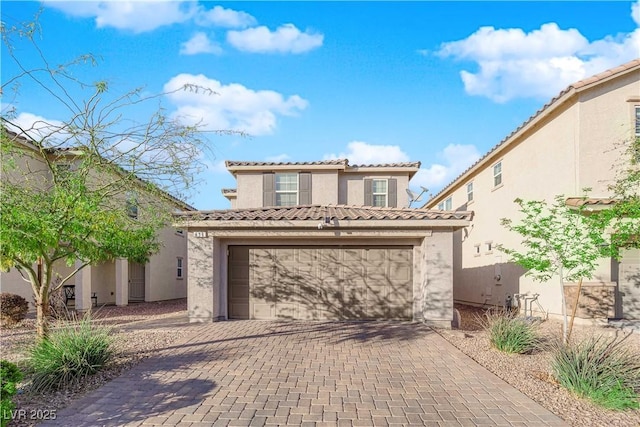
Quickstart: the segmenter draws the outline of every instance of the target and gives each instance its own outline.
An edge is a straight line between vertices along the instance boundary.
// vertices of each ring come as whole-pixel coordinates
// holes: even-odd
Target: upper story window
[[[473,187],[473,182],[471,182],[466,185],[467,198],[467,202],[470,202],[474,200]]]
[[[494,187],[496,187],[502,184],[502,162],[500,161],[493,166],[493,181]]]
[[[306,205],[311,204],[311,173],[305,172],[289,172],[277,173],[269,172],[263,174],[263,206],[285,206]],[[257,187],[256,191],[260,191]]]
[[[441,210],[448,210],[448,211],[452,210],[452,198],[450,197],[438,204],[438,209]]]
[[[177,259],[176,270],[176,278],[180,279],[184,277],[183,274],[183,258],[178,257]]]
[[[387,207],[396,207],[398,203],[397,192],[397,179],[393,178],[368,178],[364,180],[364,206]],[[359,201],[358,204],[363,202]]]
[[[387,205],[388,192],[387,179],[373,179],[372,184],[372,196],[373,206],[378,207],[386,207]]]
[[[298,173],[277,173],[275,176],[275,206],[294,206],[298,204]]]

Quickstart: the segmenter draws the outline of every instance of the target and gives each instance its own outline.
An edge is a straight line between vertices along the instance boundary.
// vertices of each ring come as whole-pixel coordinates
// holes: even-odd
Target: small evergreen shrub
[[[626,337],[619,338],[615,337],[611,338],[600,336],[587,339],[576,344],[558,345],[554,351],[552,366],[556,378],[561,385],[576,394],[589,399],[603,407],[615,410],[623,410],[629,408],[640,408],[640,402],[638,394],[640,390],[640,356],[623,344]]]
[[[16,408],[11,398],[17,393],[17,384],[21,381],[23,377],[22,373],[15,364],[12,363],[5,360],[0,360],[0,426],[4,427],[8,424],[12,417],[12,411]]]
[[[517,317],[515,313],[502,311],[496,312],[487,312],[483,318],[479,319],[484,328],[488,331],[491,344],[497,349],[503,352],[522,354],[530,353],[539,348],[541,344],[541,340],[537,332],[537,323],[521,318]]]
[[[113,356],[112,339],[109,329],[92,323],[90,317],[85,317],[59,329],[51,331],[48,337],[39,341],[30,351],[30,365],[34,373],[32,379],[32,389],[36,392],[61,389],[77,383],[86,377],[94,374],[106,366]]]
[[[8,293],[0,293],[0,322],[4,325],[13,325],[18,323],[24,319],[29,308],[29,305],[26,299],[19,295]]]

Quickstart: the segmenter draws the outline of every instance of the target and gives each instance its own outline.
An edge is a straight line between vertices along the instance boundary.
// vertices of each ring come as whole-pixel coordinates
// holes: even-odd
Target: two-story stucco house
[[[146,264],[140,264],[124,259],[84,267],[67,282],[68,286],[73,286],[75,309],[82,311],[87,310],[94,305],[114,304],[119,305],[126,305],[131,302],[155,301],[185,298],[187,293],[187,273],[186,269],[187,247],[185,232],[169,226],[159,231],[157,238],[162,244],[160,251],[150,257]],[[43,153],[49,153],[49,161],[73,169],[73,163],[80,160],[74,152],[62,149],[39,150],[29,138],[8,130],[3,130],[13,144],[19,144],[20,148],[13,157],[19,167],[18,176],[25,176],[25,170],[37,175],[45,186],[53,179],[43,160]],[[21,295],[33,303],[33,292],[30,285],[15,267],[0,273],[0,291]],[[170,195],[165,193],[162,202],[180,211],[194,210],[194,208]],[[56,273],[62,278],[73,272],[74,268],[68,266],[61,260],[56,264]],[[5,154],[2,161],[8,161],[10,156]]]
[[[551,201],[557,194],[569,198],[583,195],[583,188],[591,188],[589,204],[598,204],[598,199],[610,196],[606,187],[615,177],[615,166],[621,159],[620,145],[640,135],[640,58],[623,65],[570,85],[495,147],[425,204],[423,208],[472,210],[475,216],[469,227],[456,231],[454,241],[454,298],[457,302],[481,305],[503,305],[508,297],[528,307],[554,315],[561,313],[559,277],[540,285],[524,275],[524,270],[506,261],[506,256],[495,248],[499,244],[512,248],[519,248],[521,236],[507,231],[500,223],[500,218],[510,218],[517,222],[518,213],[514,198]],[[585,284],[583,303],[578,312],[578,316],[640,319],[640,251],[628,250],[620,263],[609,259],[601,259],[593,281]]]
[[[222,189],[233,209],[179,214],[179,224],[188,231],[188,297],[189,317],[193,321],[237,319],[414,319],[449,328],[453,319],[452,270],[453,232],[467,225],[471,217],[470,212],[439,212],[407,208],[409,201],[405,190],[411,177],[419,170],[420,163],[410,163],[351,166],[347,159],[300,163],[244,162],[226,161],[227,169],[236,177],[237,189]]]

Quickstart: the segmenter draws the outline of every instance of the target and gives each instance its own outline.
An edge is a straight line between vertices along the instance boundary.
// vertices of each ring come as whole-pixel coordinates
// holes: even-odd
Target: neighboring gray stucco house
[[[640,58],[570,85],[423,206],[428,209],[445,209],[474,210],[474,217],[470,227],[455,232],[454,247],[454,298],[456,302],[484,305],[503,305],[508,296],[530,304],[537,294],[540,306],[533,304],[533,308],[555,315],[561,313],[559,278],[555,277],[546,283],[537,283],[525,276],[522,269],[506,260],[506,256],[496,249],[497,244],[517,249],[521,238],[500,225],[500,218],[519,219],[515,198],[530,200],[551,200],[558,194],[569,198],[583,195],[583,188],[591,188],[591,204],[599,204],[599,199],[610,197],[606,187],[616,177],[614,167],[621,157],[620,145],[640,136]],[[601,259],[594,279],[585,285],[583,303],[578,312],[579,317],[608,317],[640,319],[640,250],[628,250],[620,263],[609,259]]]
[[[349,166],[346,160],[301,163],[227,162],[227,166],[237,179],[237,190],[222,190],[236,208],[228,210],[182,213],[178,223],[188,231],[188,303],[190,320],[195,321],[238,319],[412,319],[443,327],[450,327],[453,318],[452,273],[453,232],[469,224],[472,214],[468,212],[440,212],[405,208],[408,202],[405,190],[409,181],[419,168],[419,163]]]

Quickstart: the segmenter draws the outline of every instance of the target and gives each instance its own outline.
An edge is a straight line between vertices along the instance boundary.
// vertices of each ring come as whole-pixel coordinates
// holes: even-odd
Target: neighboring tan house
[[[237,178],[237,190],[223,190],[235,209],[181,213],[177,223],[188,231],[189,259],[188,305],[190,320],[197,321],[236,319],[410,319],[450,328],[453,316],[452,279],[452,254],[453,232],[469,224],[471,212],[438,212],[407,208],[408,200],[405,190],[410,179],[419,170],[419,163],[350,166],[347,160],[299,163],[227,162],[228,169]]]
[[[84,267],[66,284],[75,286],[75,308],[79,310],[89,309],[93,305],[102,305],[107,304],[126,305],[131,302],[156,301],[183,298],[187,296],[187,271],[186,267],[187,255],[187,240],[184,231],[167,226],[159,232],[158,239],[162,244],[160,251],[150,257],[146,264],[139,264],[123,259]],[[27,139],[7,130],[7,134],[13,137],[13,142],[21,145],[33,154],[18,159],[20,170],[29,170],[39,174],[45,182],[52,179],[40,155],[40,151]],[[29,301],[33,303],[33,294],[30,283],[25,281],[17,269],[12,268],[7,272],[0,272],[0,291],[21,295]],[[57,162],[63,161],[65,166],[72,164],[75,158],[71,149],[61,156],[62,149],[51,153],[51,159],[55,158]],[[166,202],[174,206],[176,210],[187,211],[194,208],[166,193]],[[56,269],[57,273],[63,277],[74,271],[61,261]]]
[[[506,255],[495,249],[498,244],[511,248],[519,248],[521,236],[505,229],[500,223],[501,218],[519,219],[515,198],[552,201],[556,195],[562,195],[575,202],[585,188],[591,188],[589,204],[599,204],[598,200],[609,196],[607,186],[615,177],[614,165],[621,161],[620,145],[640,135],[640,58],[623,65],[570,85],[467,170],[422,206],[431,209],[474,211],[474,217],[470,227],[455,232],[454,249],[454,298],[456,302],[480,305],[504,305],[509,298],[532,309],[554,315],[561,313],[560,285],[557,277],[542,285],[525,276],[523,270],[507,260]],[[640,250],[628,250],[620,263],[610,259],[601,259],[593,280],[586,284],[578,317],[622,318],[640,319]],[[575,286],[567,284],[567,292],[575,294]]]

